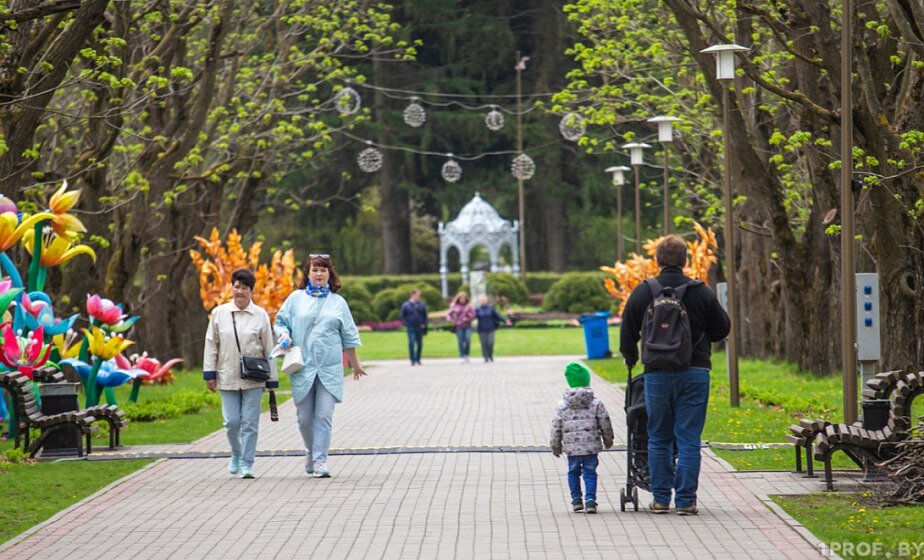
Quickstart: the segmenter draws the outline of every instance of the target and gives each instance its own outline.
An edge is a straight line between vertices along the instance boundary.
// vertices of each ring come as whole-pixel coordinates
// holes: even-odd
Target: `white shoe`
[[[313,476],[316,478],[330,478],[330,472],[325,462],[315,462],[313,470],[314,470]]]

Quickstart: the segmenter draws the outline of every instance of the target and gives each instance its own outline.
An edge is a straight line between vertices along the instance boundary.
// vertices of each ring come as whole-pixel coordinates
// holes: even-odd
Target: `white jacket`
[[[205,379],[218,379],[218,389],[231,391],[261,387],[265,386],[265,382],[241,378],[240,362],[241,353],[246,356],[268,358],[274,345],[274,337],[269,317],[265,310],[252,302],[242,311],[233,301],[217,306],[212,312],[206,335],[204,352],[203,375]],[[270,359],[271,373],[270,381],[276,382],[278,378],[275,360]],[[234,313],[241,352],[239,352],[235,339],[232,317]]]

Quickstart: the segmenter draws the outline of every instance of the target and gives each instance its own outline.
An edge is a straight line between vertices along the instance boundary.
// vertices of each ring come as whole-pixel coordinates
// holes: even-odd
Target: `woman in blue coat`
[[[279,343],[293,343],[301,352],[304,365],[301,370],[291,375],[293,399],[296,406],[298,426],[306,449],[306,472],[317,478],[330,478],[330,471],[326,463],[331,437],[334,404],[342,402],[343,390],[343,367],[342,354],[346,352],[356,380],[367,375],[356,354],[356,347],[361,345],[359,335],[346,300],[336,293],[342,286],[328,254],[311,254],[305,267],[304,279],[300,288],[289,296],[276,316],[274,329]]]

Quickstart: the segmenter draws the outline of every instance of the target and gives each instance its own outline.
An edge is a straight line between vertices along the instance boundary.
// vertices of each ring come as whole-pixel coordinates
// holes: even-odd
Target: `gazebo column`
[[[441,289],[443,298],[448,298],[448,260],[447,258],[448,248],[444,246],[441,238],[440,257],[440,265],[439,269],[441,280]]]
[[[520,225],[518,220],[514,220],[513,233],[510,240],[510,245],[512,253],[513,265],[513,275],[519,277],[520,270],[519,249],[519,245]]]
[[[489,247],[490,271],[492,273],[496,273],[499,269],[498,265],[500,249],[496,244],[496,239],[492,239],[492,243]]]
[[[469,262],[471,249],[469,246],[466,250],[460,251],[461,268],[462,284],[469,284]]]

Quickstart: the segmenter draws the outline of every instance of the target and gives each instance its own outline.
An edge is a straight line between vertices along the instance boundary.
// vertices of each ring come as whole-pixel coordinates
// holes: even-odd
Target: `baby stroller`
[[[627,435],[627,480],[626,487],[620,491],[620,505],[621,511],[626,511],[626,504],[632,502],[635,511],[639,511],[638,487],[650,493],[650,476],[648,462],[647,412],[645,404],[644,381],[644,374],[633,378],[631,369],[629,369],[624,409],[626,413]]]

